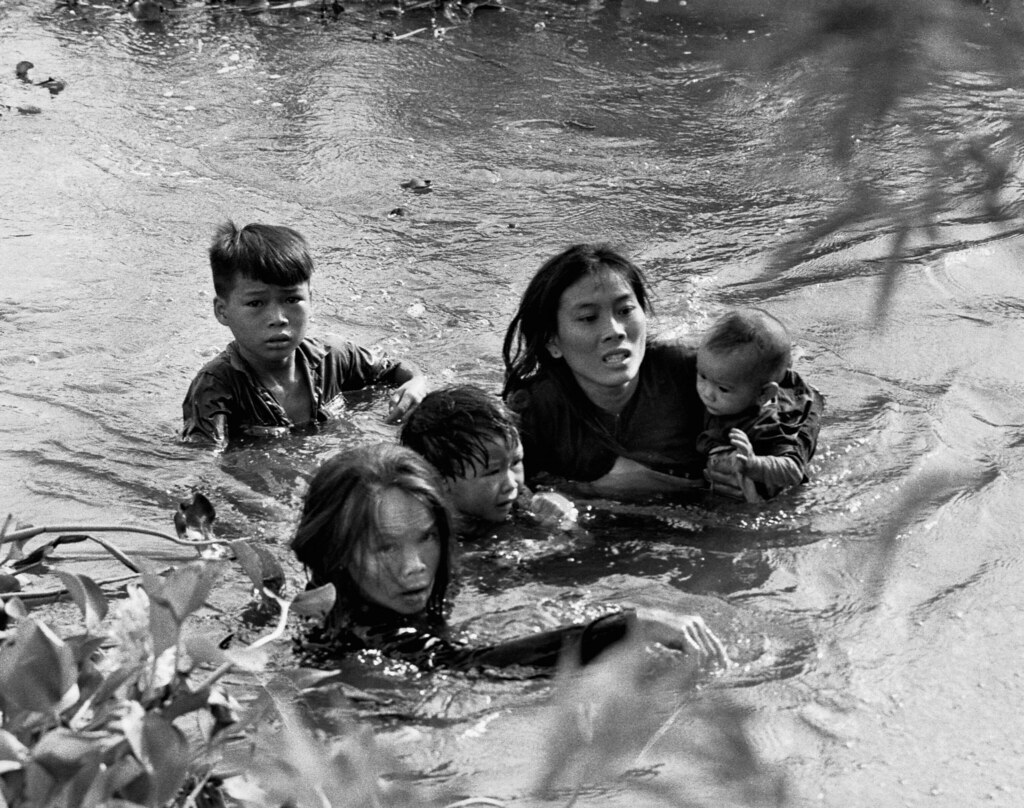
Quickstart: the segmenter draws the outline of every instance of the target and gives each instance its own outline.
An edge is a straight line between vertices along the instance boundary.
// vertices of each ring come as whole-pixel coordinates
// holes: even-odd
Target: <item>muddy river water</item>
[[[218,531],[279,546],[290,536],[302,483],[319,460],[346,445],[391,438],[381,394],[353,395],[349,415],[318,432],[217,454],[176,444],[182,394],[196,369],[225,345],[228,333],[213,319],[206,250],[214,226],[225,219],[286,223],[305,233],[316,257],[314,329],[413,358],[436,378],[500,387],[500,339],[526,281],[547,256],[575,241],[610,240],[642,264],[652,283],[658,332],[694,335],[727,306],[763,305],[791,325],[799,368],[829,402],[811,484],[761,509],[726,503],[590,504],[588,536],[556,554],[534,544],[502,547],[509,574],[467,579],[454,619],[557,622],[599,604],[627,601],[701,610],[748,666],[714,683],[744,707],[757,754],[785,776],[792,806],[1019,806],[1024,796],[1024,627],[1020,517],[1024,489],[1024,343],[1020,221],[987,222],[966,194],[955,202],[916,259],[905,267],[884,328],[873,328],[872,303],[889,237],[884,225],[837,237],[807,260],[770,280],[763,274],[771,249],[824,212],[831,190],[794,185],[772,170],[793,76],[765,78],[718,60],[718,45],[763,37],[748,21],[710,24],[676,4],[609,0],[575,4],[539,0],[450,19],[412,12],[396,17],[381,5],[353,4],[337,15],[314,6],[252,14],[202,5],[171,8],[158,23],[140,24],[119,7],[8,0],[0,10],[0,147],[0,508],[27,523],[134,523],[169,529],[169,513],[193,491],[204,491],[218,508]],[[366,719],[414,784],[519,804],[545,803],[531,791],[551,684],[440,677],[391,685],[421,708],[405,720]],[[1018,97],[967,75],[962,90],[938,101],[937,129],[991,125]],[[686,760],[655,745],[625,775],[580,795],[580,804],[635,805],[637,784],[685,773]],[[68,83],[58,96],[17,80],[13,66],[23,59]],[[889,520],[924,479],[938,481],[893,538]],[[896,149],[881,164],[898,194],[917,180]],[[170,562],[182,557],[171,545],[139,537],[133,551]],[[771,804],[757,791],[710,804]],[[430,179],[432,192],[417,195],[401,185],[410,178]],[[97,562],[78,544],[67,561]]]

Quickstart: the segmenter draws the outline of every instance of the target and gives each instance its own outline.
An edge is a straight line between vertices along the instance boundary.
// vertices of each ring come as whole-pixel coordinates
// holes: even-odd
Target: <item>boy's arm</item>
[[[389,398],[389,410],[384,423],[393,424],[402,422],[421,402],[429,389],[428,381],[426,375],[413,363],[404,360],[397,362],[390,374],[391,382],[399,386]]]
[[[183,418],[182,441],[192,443],[212,443],[218,448],[223,448],[228,442],[227,414],[228,404],[222,391],[205,376],[200,375],[193,381],[182,404]]]

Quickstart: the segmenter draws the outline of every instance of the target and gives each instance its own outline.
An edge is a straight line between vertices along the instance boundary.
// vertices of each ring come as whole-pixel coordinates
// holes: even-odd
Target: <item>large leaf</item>
[[[195,561],[174,569],[164,577],[149,575],[143,575],[143,586],[151,600],[167,607],[179,625],[193,612],[200,608],[206,601],[216,580],[222,572],[222,565],[213,562]]]
[[[31,757],[32,761],[41,766],[55,779],[63,782],[74,776],[77,771],[91,759],[98,759],[112,742],[112,737],[104,734],[83,734],[59,727],[45,734],[33,748]]]
[[[55,572],[68,590],[73,600],[82,612],[88,630],[95,630],[106,616],[108,606],[106,598],[98,585],[89,576],[59,570]]]
[[[229,543],[239,563],[258,591],[268,588],[276,594],[280,591],[285,579],[284,571],[276,557],[264,547],[246,541],[238,540]]]
[[[160,715],[148,713],[143,724],[142,762],[150,778],[149,804],[153,806],[161,806],[173,799],[183,785],[189,761],[189,753],[187,741],[180,731]]]
[[[21,585],[19,580],[16,576],[8,574],[0,573],[0,592],[4,594],[21,591]]]
[[[293,600],[291,604],[291,612],[299,616],[322,618],[330,611],[336,601],[336,591],[333,584],[328,583],[322,586],[299,593]]]
[[[45,712],[64,709],[78,701],[78,673],[72,650],[44,624],[34,619],[20,621],[14,642],[0,647],[0,689],[6,710]]]

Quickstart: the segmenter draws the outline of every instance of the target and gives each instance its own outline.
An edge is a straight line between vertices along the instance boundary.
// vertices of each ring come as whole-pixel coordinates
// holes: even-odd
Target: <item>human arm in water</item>
[[[615,461],[611,470],[599,478],[585,485],[588,491],[601,496],[618,496],[664,494],[686,491],[692,491],[703,486],[703,481],[675,476],[654,470],[634,460],[619,456]]]
[[[402,422],[421,402],[429,389],[427,377],[416,365],[404,359],[394,367],[391,373],[390,383],[397,385],[397,389],[393,392],[388,401],[389,410],[385,418],[385,424],[397,424]]]
[[[799,484],[804,478],[804,471],[793,458],[777,456],[760,456],[756,454],[749,437],[743,430],[732,428],[729,434],[730,443],[736,451],[736,461],[741,474],[757,482],[761,482],[772,488],[783,488]]]
[[[709,482],[713,493],[754,503],[765,502],[755,483],[760,483],[767,491],[779,491],[804,481],[804,472],[797,461],[790,457],[757,455],[748,435],[742,430],[734,428],[729,431],[730,446],[719,447],[709,455],[705,475]]]

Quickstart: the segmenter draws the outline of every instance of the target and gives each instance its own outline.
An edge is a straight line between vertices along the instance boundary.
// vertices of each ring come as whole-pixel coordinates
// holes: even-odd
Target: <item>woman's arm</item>
[[[593,493],[602,496],[626,496],[646,495],[690,491],[703,487],[704,481],[677,477],[654,470],[636,461],[622,457],[617,457],[611,471],[588,484]]]

